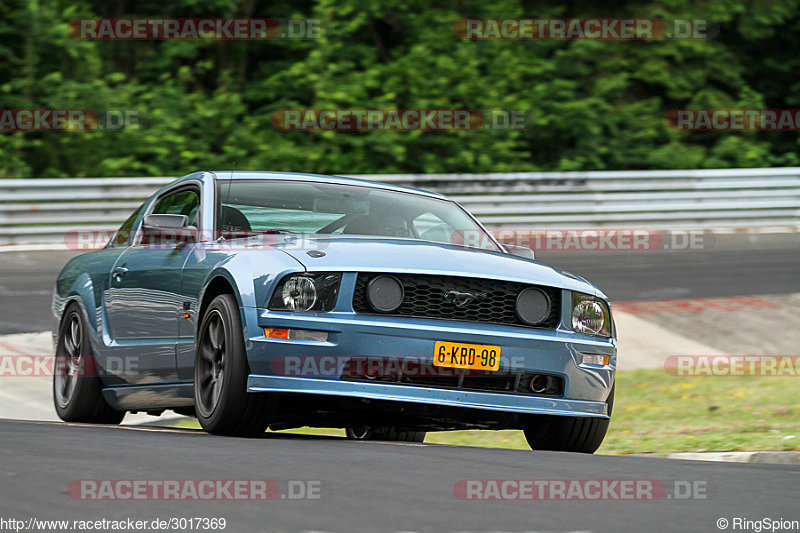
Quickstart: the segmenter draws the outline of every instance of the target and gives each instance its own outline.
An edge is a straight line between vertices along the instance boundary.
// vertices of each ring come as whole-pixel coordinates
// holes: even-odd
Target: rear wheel
[[[407,431],[392,427],[376,426],[354,426],[346,428],[347,439],[358,440],[400,441],[413,442],[423,442],[427,432]]]
[[[568,417],[558,416],[560,417],[537,417],[536,422],[525,428],[524,432],[527,442],[533,450],[541,450],[564,451],[586,453],[593,453],[601,446],[609,426],[610,418]],[[615,389],[613,385],[607,401],[608,407],[608,413],[610,417],[613,409]]]
[[[211,434],[247,437],[259,436],[265,432],[275,409],[276,401],[267,393],[248,393],[246,389],[249,372],[239,309],[235,298],[229,294],[223,294],[216,297],[210,304],[203,317],[199,331],[195,360],[194,389],[196,415],[202,427]]]
[[[88,328],[80,307],[76,304],[71,304],[66,311],[60,327],[54,364],[53,393],[55,409],[59,417],[66,422],[76,422],[106,424],[119,424],[126,412],[113,409],[102,396],[102,383],[98,375],[98,367],[91,348]]]

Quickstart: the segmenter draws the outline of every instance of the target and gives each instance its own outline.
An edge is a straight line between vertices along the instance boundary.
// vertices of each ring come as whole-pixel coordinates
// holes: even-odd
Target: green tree
[[[792,50],[800,35],[799,0],[623,1],[610,6],[591,1],[539,2],[502,0],[491,3],[468,0],[431,3],[418,1],[327,0],[273,3],[262,0],[177,0],[172,2],[107,0],[7,0],[0,5],[0,108],[131,110],[139,113],[142,125],[118,131],[58,132],[0,132],[0,176],[29,176],[176,175],[207,168],[243,168],[337,173],[448,172],[693,168],[798,165],[798,140],[795,132],[685,132],[668,129],[663,116],[672,108],[799,108],[796,75],[800,59]],[[672,19],[708,19],[718,25],[718,34],[712,39],[632,41],[460,40],[453,30],[453,23],[464,17],[642,17]],[[76,39],[68,33],[70,20],[92,17],[256,17],[318,19],[324,24],[323,38],[303,40],[226,41],[92,41]],[[275,129],[270,120],[275,110],[296,109],[406,109],[427,108],[525,111],[527,128],[437,132],[286,132]]]

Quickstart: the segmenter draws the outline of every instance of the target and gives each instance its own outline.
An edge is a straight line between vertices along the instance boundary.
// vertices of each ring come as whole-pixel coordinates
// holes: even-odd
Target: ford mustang
[[[206,171],[190,174],[165,186],[134,211],[104,248],[73,257],[57,277],[52,306],[57,363],[53,381],[54,406],[63,421],[118,424],[127,412],[159,414],[168,409],[197,418],[208,433],[235,436],[258,436],[267,431],[307,426],[345,428],[349,439],[423,441],[426,432],[462,429],[522,429],[531,448],[594,453],[605,437],[613,405],[617,339],[607,296],[583,278],[536,261],[530,249],[502,244],[459,204],[439,194],[348,178],[288,173]]]

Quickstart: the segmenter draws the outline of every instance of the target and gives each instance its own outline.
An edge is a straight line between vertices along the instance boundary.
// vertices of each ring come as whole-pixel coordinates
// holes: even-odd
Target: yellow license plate
[[[481,345],[440,341],[435,343],[435,351],[433,364],[436,366],[467,369],[487,370],[494,371],[499,370],[501,348],[499,346]]]

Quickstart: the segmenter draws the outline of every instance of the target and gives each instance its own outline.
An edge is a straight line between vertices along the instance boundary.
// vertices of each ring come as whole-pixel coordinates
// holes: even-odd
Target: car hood
[[[412,239],[347,236],[279,236],[274,246],[292,256],[309,271],[376,272],[417,273],[460,276],[513,281],[563,288],[605,297],[594,285],[579,277],[536,261],[499,252],[491,252],[447,244]]]

